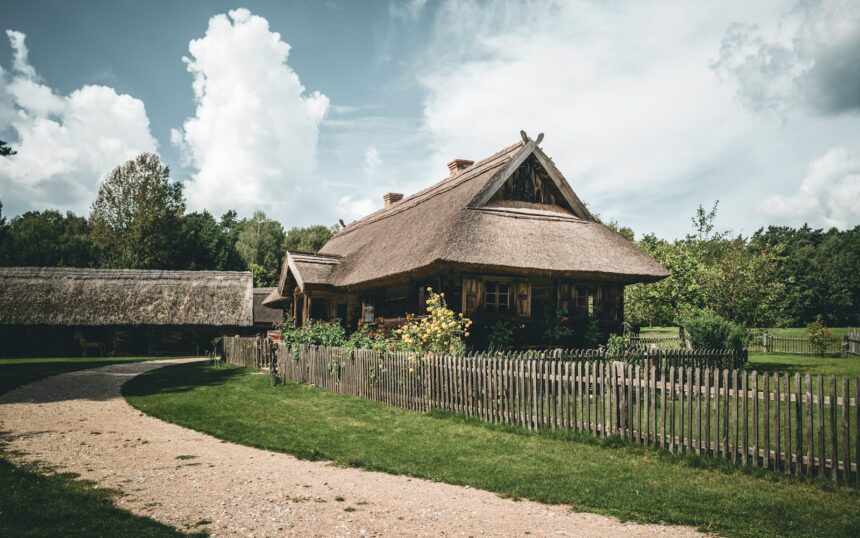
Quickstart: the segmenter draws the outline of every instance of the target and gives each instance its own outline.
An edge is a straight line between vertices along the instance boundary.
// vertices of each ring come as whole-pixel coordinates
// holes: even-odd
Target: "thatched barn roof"
[[[577,277],[629,283],[654,281],[669,276],[665,268],[593,217],[552,162],[532,139],[521,141],[459,171],[429,188],[392,204],[348,225],[333,237],[317,254],[336,260],[324,272],[314,273],[313,281],[338,288],[363,286],[404,274],[421,271],[443,263],[460,267],[464,269]],[[527,159],[543,169],[551,180],[563,207],[508,201],[492,200],[493,196]],[[303,290],[304,266],[285,264],[279,289],[282,293],[292,288],[284,285],[293,277]]]
[[[251,272],[128,270],[111,270],[67,268],[17,267],[0,269],[0,325],[53,325],[76,326],[133,325],[181,325],[252,326],[253,283]]]
[[[284,306],[269,307],[265,304],[267,297],[274,296],[280,297],[276,287],[266,287],[264,288],[253,288],[253,321],[255,325],[262,325],[271,326],[273,323],[282,321],[283,315],[281,310]]]

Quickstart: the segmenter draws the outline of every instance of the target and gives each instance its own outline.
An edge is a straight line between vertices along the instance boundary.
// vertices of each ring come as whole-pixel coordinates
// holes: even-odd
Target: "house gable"
[[[572,189],[564,177],[542,150],[538,147],[536,141],[523,137],[528,140],[523,147],[497,175],[493,177],[475,198],[470,202],[469,207],[475,209],[490,206],[521,204],[558,208],[570,213],[581,219],[596,222],[594,218]]]

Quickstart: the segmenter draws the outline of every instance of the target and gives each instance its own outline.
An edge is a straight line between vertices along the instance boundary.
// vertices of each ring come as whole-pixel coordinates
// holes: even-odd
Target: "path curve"
[[[185,530],[207,530],[214,536],[477,536],[481,535],[584,536],[702,536],[691,528],[627,523],[599,515],[571,512],[569,507],[503,499],[487,491],[300,460],[288,455],[234,444],[144,415],[126,403],[119,393],[122,384],[140,373],[187,359],[118,364],[59,375],[17,389],[0,398],[0,428],[9,442],[8,449],[18,461],[41,461],[124,493],[116,502],[121,507]]]

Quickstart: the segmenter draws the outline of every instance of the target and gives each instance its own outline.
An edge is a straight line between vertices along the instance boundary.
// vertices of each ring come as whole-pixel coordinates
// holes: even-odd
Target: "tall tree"
[[[277,283],[284,251],[283,247],[285,238],[283,228],[279,222],[268,218],[264,212],[258,210],[254,212],[253,216],[241,224],[241,230],[238,235],[236,249],[248,268],[254,273],[255,285],[260,286],[271,286]]]
[[[128,268],[173,268],[176,264],[176,253],[182,233],[181,222],[185,207],[181,184],[169,182],[169,168],[161,163],[157,155],[145,153],[115,168],[104,180],[92,208],[90,219],[93,241],[99,252],[101,265],[105,267]]]

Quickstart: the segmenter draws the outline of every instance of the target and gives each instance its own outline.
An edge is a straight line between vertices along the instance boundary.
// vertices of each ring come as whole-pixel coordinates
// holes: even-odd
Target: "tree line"
[[[704,313],[713,314],[747,327],[797,327],[813,322],[819,316],[830,326],[860,326],[860,225],[847,230],[775,226],[760,229],[748,237],[717,230],[714,223],[717,210],[716,203],[710,211],[700,206],[692,222],[692,233],[671,242],[649,234],[635,241],[636,245],[670,270],[671,277],[654,284],[628,286],[625,293],[625,320],[633,326],[682,326],[689,320]],[[633,231],[610,222],[610,227],[634,241]]]
[[[114,268],[206,270],[252,270],[256,287],[276,285],[285,250],[318,251],[337,230],[339,226],[294,227],[286,231],[282,224],[257,210],[250,218],[239,219],[235,211],[229,211],[217,218],[208,212],[187,212],[181,183],[170,182],[169,170],[156,155],[144,153],[112,170],[102,183],[88,217],[51,210],[27,212],[6,222],[0,202],[0,266],[52,266]],[[625,320],[633,326],[683,326],[688,319],[708,312],[748,327],[800,326],[814,321],[818,315],[831,326],[860,325],[860,226],[847,230],[768,226],[747,237],[715,229],[716,205],[709,211],[700,206],[692,221],[692,231],[682,238],[668,241],[651,234],[636,239],[632,230],[611,221],[608,225],[668,268],[672,276],[657,283],[628,286],[625,292]],[[0,156],[14,154],[14,150],[0,140]]]
[[[207,211],[187,212],[181,183],[171,182],[169,170],[154,154],[145,153],[113,169],[102,183],[88,217],[51,210],[26,212],[7,221],[0,201],[0,266],[51,266],[109,268],[193,270],[251,270],[254,276],[255,286],[271,286],[277,283],[285,250],[318,251],[337,230],[337,226],[294,227],[286,231],[281,223],[258,211],[249,218],[238,219],[236,211],[228,211],[217,219]]]

